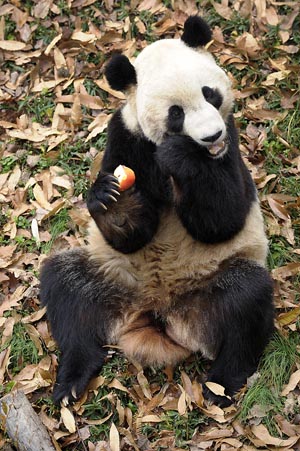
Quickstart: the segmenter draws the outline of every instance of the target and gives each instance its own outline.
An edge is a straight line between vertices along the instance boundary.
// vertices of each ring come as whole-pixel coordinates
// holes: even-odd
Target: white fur
[[[255,201],[250,210],[244,228],[230,240],[219,244],[205,244],[193,239],[183,226],[175,211],[166,212],[161,220],[159,229],[151,242],[137,252],[130,254],[124,254],[115,250],[108,245],[95,223],[91,221],[89,229],[89,249],[91,257],[99,263],[99,270],[104,271],[107,278],[113,281],[137,290],[141,290],[144,299],[150,297],[164,303],[161,299],[168,299],[176,286],[186,290],[189,283],[196,284],[205,277],[217,271],[220,263],[232,257],[240,257],[255,261],[264,267],[268,248],[267,240],[265,235],[263,220],[258,201]]]
[[[183,133],[190,136],[201,145],[207,145],[203,139],[216,133],[221,130],[222,134],[218,141],[222,141],[226,134],[226,120],[232,108],[233,97],[230,82],[226,74],[216,63],[213,57],[204,49],[197,50],[190,48],[179,39],[168,39],[158,41],[145,48],[137,58],[134,64],[137,75],[137,87],[133,88],[128,103],[123,110],[123,118],[127,127],[134,133],[138,131],[137,123],[145,136],[156,144],[161,144],[167,129],[167,118],[169,108],[173,105],[179,105],[184,109],[185,119]],[[223,103],[219,111],[205,100],[202,91],[203,86],[218,88],[223,98]]]
[[[97,262],[100,271],[104,272],[107,279],[126,287],[134,294],[132,301],[119,319],[112,325],[109,337],[110,343],[118,344],[123,330],[130,322],[130,314],[136,316],[143,311],[149,310],[165,313],[170,307],[175,295],[182,295],[198,287],[208,277],[218,271],[220,264],[228,259],[238,257],[254,261],[264,267],[268,248],[267,240],[264,231],[263,220],[258,201],[255,201],[250,210],[244,228],[230,240],[223,243],[209,245],[194,240],[182,225],[174,210],[165,213],[161,220],[161,224],[156,234],[150,243],[133,254],[123,254],[110,247],[93,221],[90,222],[88,251],[91,259]],[[207,335],[207,326],[202,329],[200,323],[196,337],[191,336],[189,326],[185,323],[183,318],[178,318],[175,311],[174,316],[169,312],[168,319],[167,335],[180,345],[193,352],[200,351],[208,358],[214,358],[215,354],[214,342]],[[206,321],[204,312],[203,321]]]

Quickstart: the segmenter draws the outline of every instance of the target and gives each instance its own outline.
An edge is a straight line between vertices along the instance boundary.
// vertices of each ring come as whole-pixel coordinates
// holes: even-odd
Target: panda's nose
[[[221,135],[222,134],[222,130],[219,131],[213,135],[203,138],[202,137],[202,141],[206,142],[211,143],[215,142]]]

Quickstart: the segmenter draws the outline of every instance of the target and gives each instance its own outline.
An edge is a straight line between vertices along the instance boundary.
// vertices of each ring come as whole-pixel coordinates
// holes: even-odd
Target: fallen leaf
[[[290,378],[288,384],[284,387],[281,393],[281,396],[287,396],[290,392],[294,390],[299,383],[300,379],[300,369],[296,371],[290,376]]]
[[[120,440],[118,431],[114,423],[112,422],[109,434],[109,443],[111,451],[120,451]]]
[[[0,49],[11,51],[18,51],[22,50],[27,46],[23,42],[11,40],[0,40]]]
[[[143,416],[141,420],[144,423],[152,422],[157,423],[161,422],[163,420],[157,415],[145,415],[147,416]]]
[[[76,432],[76,428],[75,419],[73,415],[69,409],[67,407],[63,406],[62,406],[60,411],[61,415],[61,418],[65,426],[70,433],[74,433]]]
[[[297,442],[299,437],[291,437],[288,439],[284,439],[271,436],[267,429],[264,425],[260,424],[261,425],[255,425],[250,428],[253,433],[263,444],[270,445],[278,447],[287,447],[291,446]]]

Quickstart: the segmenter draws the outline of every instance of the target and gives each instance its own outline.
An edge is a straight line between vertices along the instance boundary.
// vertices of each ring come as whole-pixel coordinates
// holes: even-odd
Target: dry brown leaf
[[[9,361],[11,348],[9,345],[9,347],[1,352],[0,353],[0,383],[2,384],[3,382],[7,367],[9,363]]]
[[[33,193],[36,200],[41,207],[46,210],[50,211],[52,210],[52,206],[48,201],[46,197],[44,192],[38,183],[36,183],[33,189]]]
[[[115,377],[112,382],[111,381],[109,385],[107,386],[110,388],[115,388],[124,392],[129,393],[128,389],[117,379]]]
[[[284,387],[281,393],[281,396],[287,396],[290,392],[294,390],[299,383],[300,379],[300,369],[296,371],[290,376],[290,378],[288,384]]]
[[[79,41],[83,43],[92,43],[96,41],[97,39],[98,38],[94,35],[96,34],[86,32],[78,31],[74,31],[71,37],[71,39]]]
[[[71,116],[70,118],[72,123],[76,126],[80,125],[82,121],[83,114],[82,114],[80,98],[80,94],[79,93],[75,93],[74,96],[74,102],[71,109]]]
[[[157,415],[146,415],[142,417],[141,420],[142,423],[149,423],[153,422],[154,423],[158,423],[162,421],[162,419]]]
[[[192,383],[193,397],[194,401],[198,407],[203,407],[204,403],[204,399],[203,394],[202,385],[195,380]]]
[[[111,115],[107,115],[101,112],[91,124],[89,124],[88,129],[90,132],[85,141],[87,142],[96,136],[101,133],[107,128]]]
[[[212,4],[217,13],[222,17],[228,20],[232,17],[233,13],[233,9],[232,8],[228,6],[228,2],[223,0],[220,3],[213,1]]]
[[[9,191],[14,191],[21,177],[21,171],[19,166],[17,164],[13,170],[7,182],[7,187]]]
[[[62,406],[60,411],[61,417],[62,420],[65,426],[70,433],[75,433],[76,431],[76,425],[74,416],[68,408],[64,406]]]
[[[126,97],[124,93],[123,93],[119,91],[111,89],[105,77],[104,79],[96,80],[94,81],[96,85],[100,87],[101,89],[115,97],[122,100],[125,100]]]
[[[290,216],[284,205],[277,200],[275,199],[273,195],[267,195],[266,197],[269,205],[274,214],[280,218],[281,219],[286,220],[290,220]]]
[[[285,313],[279,315],[277,321],[283,326],[288,325],[294,322],[299,318],[300,314],[300,307],[297,307]]]
[[[0,268],[5,268],[11,264],[14,252],[17,246],[15,245],[9,245],[5,246],[0,246]]]
[[[150,388],[149,383],[142,370],[139,373],[138,371],[137,378],[138,382],[146,398],[150,400],[152,399],[152,394]]]
[[[260,53],[262,49],[257,40],[254,36],[247,32],[245,32],[237,38],[236,41],[237,48],[239,49],[250,57],[254,58]]]
[[[299,274],[300,268],[300,262],[291,262],[286,265],[276,268],[272,270],[272,277],[277,280],[284,280],[295,275]]]
[[[10,318],[5,319],[3,326],[1,343],[1,347],[3,347],[11,338],[13,333],[13,329],[16,321],[16,319],[12,317],[8,317]]]
[[[252,433],[260,440],[261,440],[262,444],[270,445],[278,447],[289,447],[296,443],[297,442],[299,437],[295,436],[288,439],[284,439],[271,436],[267,429],[264,425],[261,424],[257,426],[256,425],[252,426],[251,429]]]
[[[120,451],[120,440],[119,433],[114,423],[112,422],[109,434],[109,443],[111,451]]]
[[[265,15],[267,23],[272,26],[277,26],[279,22],[279,18],[276,9],[272,6],[270,6],[270,7],[266,9],[266,13]]]
[[[8,311],[18,306],[20,301],[23,297],[23,295],[26,290],[26,286],[18,286],[12,295],[9,295],[5,297],[0,306],[0,316],[2,316],[5,311]]]
[[[290,75],[291,71],[289,70],[282,70],[269,74],[266,79],[266,80],[261,83],[262,85],[267,86],[272,86],[276,84],[277,82],[282,80],[286,78]]]
[[[53,39],[50,43],[45,50],[45,55],[49,55],[51,51],[55,46],[61,39],[62,37],[62,33],[61,33],[54,38]]]
[[[160,7],[162,3],[161,0],[142,0],[138,7],[138,11],[151,10],[151,12],[157,11],[157,7],[158,9]]]
[[[179,414],[183,416],[184,415],[186,414],[187,410],[186,395],[184,390],[183,390],[178,400],[178,404],[177,409]]]
[[[23,42],[11,40],[0,40],[0,49],[11,51],[19,51],[25,49],[26,45]]]
[[[33,9],[33,16],[39,19],[43,19],[47,16],[51,5],[53,1],[54,0],[40,0],[35,6]]]
[[[23,318],[22,318],[21,322],[25,324],[32,323],[38,321],[45,315],[46,311],[46,307],[44,307],[30,315]]]
[[[215,394],[219,396],[224,396],[228,397],[225,394],[225,389],[222,385],[212,382],[206,382],[205,384],[209,389],[211,391]]]
[[[96,420],[85,419],[84,422],[87,424],[96,426],[99,425],[103,424],[109,420],[113,414],[113,412],[110,413],[110,414],[103,418]]]

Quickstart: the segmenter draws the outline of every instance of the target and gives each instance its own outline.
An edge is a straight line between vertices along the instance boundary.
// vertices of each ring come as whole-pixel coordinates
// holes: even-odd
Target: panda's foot
[[[89,191],[87,200],[88,206],[90,213],[104,213],[108,210],[109,206],[117,202],[118,198],[120,195],[118,179],[112,174],[108,173],[102,173],[100,172],[97,179]]]
[[[86,378],[80,378],[77,380],[74,379],[69,381],[57,381],[54,387],[53,394],[53,400],[56,405],[62,404],[66,406],[75,402],[80,398],[88,384],[89,380],[86,380]]]
[[[229,396],[225,396],[217,395],[210,390],[206,385],[203,385],[203,395],[207,401],[218,406],[222,408],[228,407],[233,404],[234,400]]]

